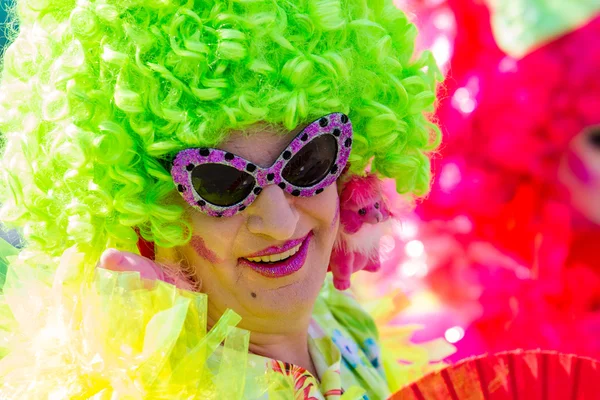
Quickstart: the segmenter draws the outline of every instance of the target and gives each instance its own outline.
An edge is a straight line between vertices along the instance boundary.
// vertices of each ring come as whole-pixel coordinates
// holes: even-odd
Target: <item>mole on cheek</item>
[[[193,236],[191,239],[190,244],[197,254],[201,257],[210,262],[214,264],[219,262],[217,255],[211,250],[207,247],[204,241],[201,237],[197,236]]]
[[[251,296],[254,298],[258,297],[257,296],[257,294],[253,292],[251,292]]]

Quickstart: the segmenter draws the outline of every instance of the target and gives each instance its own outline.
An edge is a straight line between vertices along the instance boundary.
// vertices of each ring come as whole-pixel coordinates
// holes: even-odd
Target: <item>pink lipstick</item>
[[[286,276],[294,273],[301,269],[304,265],[307,257],[309,245],[313,235],[311,231],[305,238],[293,240],[286,243],[282,246],[273,246],[245,258],[239,258],[239,264],[250,268],[263,276],[271,278],[277,278]],[[272,262],[257,262],[248,260],[247,258],[253,258],[264,257],[289,251],[300,244],[299,250],[294,254],[283,260]]]

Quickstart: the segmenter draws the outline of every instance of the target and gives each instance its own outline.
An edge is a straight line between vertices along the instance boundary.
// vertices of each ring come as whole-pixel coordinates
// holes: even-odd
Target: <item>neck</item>
[[[310,372],[315,377],[317,377],[317,372],[309,353],[308,346],[308,337],[307,330],[294,335],[288,333],[280,335],[280,334],[251,333],[249,349],[251,353],[289,363],[303,368]]]
[[[310,317],[304,321],[304,318],[296,318],[295,323],[287,325],[287,327],[293,326],[294,330],[288,329],[277,331],[272,330],[272,324],[269,332],[265,329],[253,329],[248,326],[240,326],[238,327],[251,331],[250,337],[249,350],[253,354],[289,363],[304,368],[317,378],[317,372],[309,353],[308,344],[308,326],[310,322]],[[209,331],[214,325],[215,319],[211,317],[210,306],[207,324]]]

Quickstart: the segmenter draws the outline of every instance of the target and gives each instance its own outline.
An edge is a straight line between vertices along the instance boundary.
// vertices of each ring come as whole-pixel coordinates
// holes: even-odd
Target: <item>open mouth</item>
[[[274,263],[286,260],[298,253],[302,245],[302,242],[291,249],[282,253],[264,256],[260,257],[246,258],[248,261],[258,263]]]
[[[301,269],[306,260],[309,245],[313,233],[309,233],[301,242],[282,252],[273,254],[266,254],[253,257],[241,258],[239,261],[241,265],[246,266],[264,276],[273,278],[287,276]]]

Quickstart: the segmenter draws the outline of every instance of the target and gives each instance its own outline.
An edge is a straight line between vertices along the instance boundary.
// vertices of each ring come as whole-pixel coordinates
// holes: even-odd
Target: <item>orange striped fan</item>
[[[589,358],[546,351],[515,351],[466,359],[452,366],[428,375],[395,393],[389,400],[432,400],[436,399],[451,400],[589,400],[600,399],[600,362]]]

